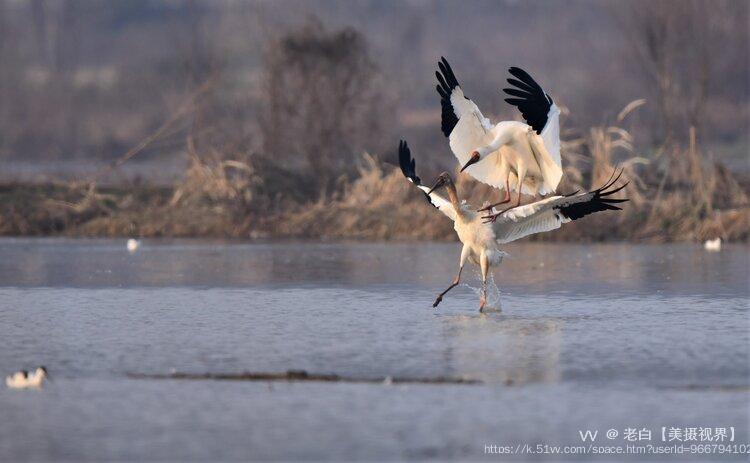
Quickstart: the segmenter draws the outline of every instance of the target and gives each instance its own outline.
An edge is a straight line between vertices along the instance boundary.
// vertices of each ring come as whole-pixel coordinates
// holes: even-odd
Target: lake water
[[[399,244],[219,243],[192,241],[145,241],[137,253],[128,253],[122,240],[2,239],[0,245],[0,373],[46,365],[54,381],[39,391],[0,390],[0,460],[271,460],[532,459],[541,456],[485,454],[486,446],[582,445],[579,431],[598,430],[597,445],[662,444],[662,428],[706,427],[732,429],[736,445],[750,441],[750,323],[748,303],[748,246],[730,245],[712,254],[695,245],[561,245],[526,243],[507,246],[510,255],[495,273],[502,311],[478,314],[476,270],[465,272],[469,286],[454,288],[437,310],[430,308],[436,294],[454,278],[460,247],[454,243]],[[401,377],[476,379],[482,384],[394,384],[131,379],[127,374],[282,372],[292,369],[362,378]],[[651,441],[626,442],[627,427],[651,431]],[[712,458],[745,460],[748,455],[724,454]],[[667,460],[706,459],[706,455],[682,455]],[[644,456],[631,455],[618,461],[642,461]],[[613,440],[603,436],[610,428],[619,433]]]

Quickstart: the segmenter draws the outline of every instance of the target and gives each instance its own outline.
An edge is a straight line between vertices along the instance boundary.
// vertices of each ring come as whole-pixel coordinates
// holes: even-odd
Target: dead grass
[[[358,170],[358,178],[346,185],[342,193],[336,198],[324,198],[283,215],[277,223],[275,230],[278,236],[299,237],[364,239],[369,240],[414,239],[449,239],[453,234],[452,223],[437,212],[404,178],[399,170],[379,162],[369,155],[364,155]]]
[[[227,149],[198,148],[190,137],[186,143],[190,164],[182,181],[173,188],[100,188],[92,184],[0,185],[0,235],[137,236],[339,239],[378,240],[456,239],[450,221],[432,208],[412,185],[406,182],[398,169],[367,154],[361,156],[355,177],[338,179],[332,193],[318,192],[314,178],[298,176],[279,167],[268,159],[239,152],[228,154]],[[537,240],[576,241],[626,240],[655,242],[699,241],[719,236],[728,241],[750,240],[750,203],[747,192],[733,177],[730,171],[701,152],[693,131],[685,148],[671,146],[648,158],[636,151],[631,134],[623,128],[628,115],[641,104],[638,100],[627,106],[612,123],[595,127],[563,143],[564,179],[558,190],[563,193],[600,187],[618,166],[624,169],[622,180],[630,183],[619,195],[630,199],[621,212],[597,214],[571,223],[556,232],[530,237]],[[456,175],[459,194],[476,207],[499,197],[499,192],[464,175]]]

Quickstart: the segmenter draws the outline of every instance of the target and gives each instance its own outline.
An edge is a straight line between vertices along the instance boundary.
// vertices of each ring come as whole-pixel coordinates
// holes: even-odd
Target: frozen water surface
[[[747,443],[750,406],[750,320],[748,316],[748,247],[731,244],[718,253],[708,253],[696,245],[560,245],[527,243],[507,246],[511,255],[495,273],[502,311],[479,315],[477,295],[466,286],[455,288],[435,311],[431,301],[453,279],[460,249],[458,244],[360,244],[161,242],[146,240],[136,254],[127,253],[124,240],[0,239],[0,373],[44,364],[55,380],[42,391],[0,390],[0,461],[39,460],[330,459],[500,459],[499,455],[485,455],[485,445],[581,445],[579,430],[599,430],[598,444],[625,444],[621,437],[610,441],[602,436],[607,429],[650,428],[653,444],[660,444],[662,427],[735,427],[735,443]],[[478,385],[404,385],[131,379],[127,373],[282,372],[291,369],[358,377],[456,377],[480,380]],[[746,455],[714,455],[719,459],[747,459]],[[472,269],[468,284],[479,285]],[[688,454],[662,459],[685,460]],[[503,459],[531,459],[528,454]]]

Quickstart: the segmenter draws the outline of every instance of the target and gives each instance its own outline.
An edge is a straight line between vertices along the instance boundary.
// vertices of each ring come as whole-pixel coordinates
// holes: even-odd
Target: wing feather
[[[514,96],[524,99],[527,99],[532,97],[533,95],[527,91],[519,90],[511,88],[507,88],[503,89],[503,91],[508,94]],[[516,100],[519,101],[523,101],[521,100]]]
[[[552,99],[544,91],[539,85],[527,72],[520,68],[516,67],[511,67],[508,72],[519,80],[508,79],[509,83],[517,87],[517,89],[509,88],[503,89],[504,93],[519,98],[507,98],[505,101],[518,108],[529,125],[540,135],[547,122],[547,116],[553,103]]]
[[[547,151],[556,165],[561,168],[559,110],[552,99],[532,77],[523,69],[516,67],[511,67],[508,72],[517,79],[509,78],[507,82],[517,88],[506,88],[502,90],[512,98],[505,98],[506,102],[518,108],[526,121],[541,137]]]
[[[560,129],[559,120],[560,110],[553,102],[547,115],[547,122],[542,131],[541,135],[542,140],[547,151],[557,166],[561,167]]]
[[[441,56],[436,73],[438,84],[436,88],[441,98],[441,128],[445,136],[449,138],[450,145],[454,154],[462,165],[467,161],[471,152],[490,142],[489,132],[492,128],[492,122],[484,116],[472,100],[465,96],[450,65],[445,58]]]
[[[554,196],[526,205],[511,209],[500,217],[493,225],[496,240],[500,243],[508,243],[533,234],[549,231],[559,228],[563,224],[583,217],[593,213],[609,210],[622,210],[615,205],[629,200],[610,198],[612,194],[619,191],[627,185],[627,183],[615,189],[611,188],[619,180],[622,170],[603,186],[595,190],[585,193],[576,193],[564,196]]]
[[[534,88],[516,79],[510,78],[508,78],[507,81],[510,84],[518,88],[533,94]]]
[[[415,164],[415,160],[411,155],[410,149],[406,141],[401,140],[399,144],[399,164],[403,175],[423,192],[428,202],[435,207],[452,220],[455,220],[455,211],[450,201],[435,192],[429,193],[429,187],[422,185],[420,177],[416,176]]]

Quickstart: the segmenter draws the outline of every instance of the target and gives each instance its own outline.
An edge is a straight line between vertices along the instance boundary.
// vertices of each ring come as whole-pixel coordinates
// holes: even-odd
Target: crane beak
[[[436,181],[435,183],[427,193],[429,196],[432,192],[441,187],[445,184],[445,179],[444,181],[443,177],[439,177]]]
[[[472,165],[476,163],[480,160],[480,156],[478,152],[474,150],[471,157],[467,162],[461,169],[460,172],[462,172],[467,168]]]

